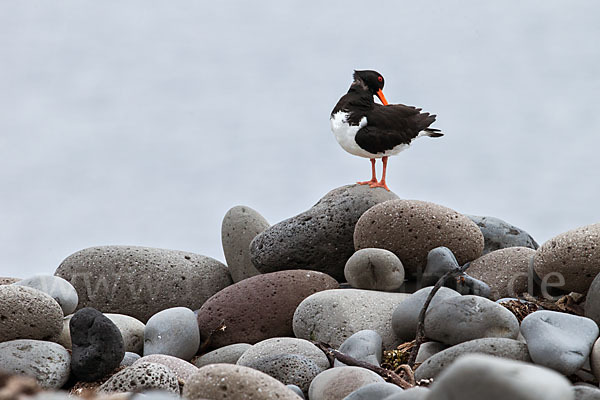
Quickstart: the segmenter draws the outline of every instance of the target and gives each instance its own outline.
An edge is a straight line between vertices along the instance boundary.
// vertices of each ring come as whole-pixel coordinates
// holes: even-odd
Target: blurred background
[[[389,162],[388,185],[402,198],[432,201],[463,213],[499,217],[528,231],[540,244],[563,231],[599,221],[600,73],[600,23],[600,1],[584,0],[573,2],[550,0],[484,2],[479,0],[415,1],[255,1],[53,0],[0,2],[0,276],[26,277],[35,273],[52,274],[60,262],[72,252],[95,245],[122,244],[186,250],[224,260],[220,240],[221,218],[232,205],[249,205],[274,223],[307,209],[332,188],[370,178],[370,161],[346,154],[336,142],[329,126],[329,113],[351,83],[352,69],[376,69],[386,78],[385,95],[390,102],[417,105],[439,116],[434,126],[445,131],[442,139],[423,138]]]

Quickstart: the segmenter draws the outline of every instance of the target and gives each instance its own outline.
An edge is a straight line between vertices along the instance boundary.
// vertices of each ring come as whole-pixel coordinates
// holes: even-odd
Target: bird
[[[368,185],[372,188],[381,187],[389,191],[386,181],[386,174],[388,157],[396,154],[408,148],[416,138],[423,136],[440,137],[444,134],[438,129],[429,127],[436,121],[436,116],[426,112],[422,112],[421,108],[399,104],[388,104],[382,91],[385,81],[381,74],[373,70],[354,70],[353,81],[347,93],[340,98],[330,115],[331,128],[337,141],[344,150],[354,155],[371,159],[372,176],[371,180],[357,183],[363,185]],[[378,158],[382,159],[383,167],[381,180],[377,181],[375,163]],[[374,102],[374,96],[377,96],[383,105]]]

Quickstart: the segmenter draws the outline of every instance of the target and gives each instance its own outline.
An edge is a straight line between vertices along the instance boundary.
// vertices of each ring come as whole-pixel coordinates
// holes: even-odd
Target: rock
[[[470,354],[460,358],[447,368],[430,387],[431,391],[426,400],[476,400],[480,399],[493,400],[541,400],[573,400],[574,398],[570,382],[563,376],[549,369],[518,361],[504,359],[486,355]]]
[[[9,341],[15,339],[29,339],[52,340],[59,336],[62,329],[63,312],[58,303],[50,296],[36,289],[24,286],[2,285],[0,289],[0,342]]]
[[[488,253],[472,262],[467,269],[467,273],[471,276],[487,283],[491,288],[491,300],[497,300],[501,298],[519,296],[525,292],[533,292],[533,276],[529,279],[529,267],[530,261],[536,253],[534,249],[523,247],[510,247]],[[531,288],[529,283],[531,279]]]
[[[180,358],[189,361],[197,353],[200,343],[200,334],[195,313],[190,309],[183,307],[175,307],[161,311],[150,318],[145,326],[143,355],[146,356],[152,354],[165,354]]]
[[[305,397],[303,392],[298,386],[290,384],[289,384],[285,386],[287,387],[296,393],[300,399],[305,400]]]
[[[474,353],[482,354],[509,359],[527,362],[531,362],[526,344],[516,340],[503,338],[485,338],[467,341],[438,352],[425,360],[415,371],[415,376],[416,380],[437,378],[439,374],[461,356]]]
[[[348,260],[345,266],[344,275],[348,283],[354,288],[387,291],[393,291],[401,287],[404,282],[404,269],[401,262],[395,254],[385,249],[371,248],[365,248],[354,253]]]
[[[300,303],[294,314],[293,323],[294,333],[296,337],[324,342],[338,348],[348,337],[359,331],[367,329],[376,331],[382,338],[383,348],[393,348],[400,343],[391,326],[392,313],[397,306],[409,296],[408,294],[371,291],[355,289],[334,289],[313,294]]]
[[[130,315],[145,323],[151,316],[164,309],[179,306],[187,307],[193,310],[197,309],[211,296],[232,283],[227,267],[218,261],[206,256],[180,251],[131,246],[102,246],[81,250],[66,258],[57,269],[55,274],[69,281],[76,289],[79,297],[79,308],[92,307],[104,312]]]
[[[430,390],[424,387],[420,387],[416,387],[410,388],[392,395],[384,398],[384,400],[427,400]]]
[[[600,400],[600,389],[594,386],[585,384],[577,384],[573,386],[574,400]]]
[[[59,304],[65,316],[74,312],[78,303],[78,296],[74,287],[67,281],[59,277],[48,275],[37,275],[35,276],[21,280],[12,284],[30,287],[41,291],[51,296]]]
[[[312,343],[306,340],[295,338],[282,337],[264,340],[256,344],[249,349],[237,360],[237,365],[248,366],[254,363],[258,360],[264,358],[287,354],[293,354],[300,355],[307,358],[312,361],[323,370],[327,369],[330,365],[328,360],[324,353]]]
[[[252,345],[245,343],[238,343],[226,346],[225,346],[205,354],[194,360],[194,365],[199,368],[210,364],[223,363],[236,364],[238,360],[246,351],[252,347]]]
[[[98,392],[138,392],[150,389],[158,389],[172,392],[179,393],[179,387],[176,374],[167,367],[163,365],[154,363],[145,362],[135,364],[118,372],[98,388]]]
[[[326,273],[340,281],[344,279],[343,273],[346,262],[354,252],[353,234],[356,223],[362,214],[375,205],[384,201],[397,198],[396,195],[382,188],[373,189],[363,185],[348,185],[333,190],[326,194],[318,203],[308,210],[296,216],[283,221],[269,228],[255,237],[250,248],[251,260],[258,270],[264,273],[278,271],[284,269],[310,269]]]
[[[329,276],[320,272],[305,270],[291,270],[259,275],[244,280],[226,288],[209,299],[198,312],[198,323],[202,337],[211,337],[211,346],[220,347],[235,343],[246,342],[252,344],[271,337],[293,336],[292,325],[292,318],[295,310],[302,300],[315,292],[338,287],[337,282]],[[219,328],[223,325],[227,327],[223,330]]]
[[[600,223],[581,227],[561,234],[545,242],[536,252],[534,259],[534,270],[542,280],[547,279],[552,274],[562,276],[559,280],[564,281],[564,285],[560,286],[561,290],[583,293],[587,291],[595,277],[600,271],[600,229]]]
[[[93,308],[84,308],[75,313],[70,321],[70,329],[72,345],[72,355],[71,368],[73,373],[79,380],[91,382],[102,378],[119,366],[125,354],[123,339],[115,324],[101,313]]]
[[[282,383],[262,372],[243,366],[227,364],[212,364],[200,368],[185,385],[183,391],[183,397],[190,400],[224,398],[234,400],[243,400],[247,399],[260,400],[298,400],[298,396]]]
[[[428,338],[447,344],[452,345],[471,340],[488,337],[496,337],[514,339],[519,335],[519,324],[516,317],[504,307],[483,297],[468,295],[469,296],[451,297],[428,309],[425,319],[425,331]]]
[[[501,249],[513,247],[526,247],[534,250],[538,248],[538,243],[525,231],[500,219],[493,217],[465,215],[473,221],[480,228],[485,240],[483,255]]]
[[[70,373],[70,356],[67,350],[56,343],[29,339],[22,339],[0,343],[0,373],[24,375],[34,378],[42,388],[51,389],[57,389],[62,387],[68,380]]]
[[[430,341],[431,342],[426,342],[421,345],[417,354],[415,361],[416,364],[422,364],[431,357],[436,354],[448,348],[449,346],[440,342]],[[483,340],[481,339],[475,339],[478,340]],[[469,343],[468,341],[464,343]]]
[[[423,306],[433,287],[429,286],[421,289],[410,295],[396,307],[392,315],[392,327],[396,335],[404,341],[410,341],[415,339],[419,315]],[[434,296],[428,308],[428,311],[441,302],[452,297],[460,297],[459,293],[451,289],[445,287],[441,287]]]
[[[144,346],[144,335],[145,325],[137,319],[128,315],[108,313],[104,315],[111,320],[117,327],[122,335],[126,352],[133,352],[138,354],[142,354]]]
[[[119,366],[121,367],[125,367],[133,365],[136,361],[140,359],[141,357],[139,354],[131,352],[125,352],[125,353],[124,357]]]
[[[600,375],[600,339],[597,339],[594,343],[591,352],[589,356],[590,365],[593,375],[597,378],[595,379],[599,379]]]
[[[380,366],[382,358],[383,349],[382,348],[382,338],[378,333],[372,330],[362,330],[355,333],[343,342],[337,351],[352,357],[357,360],[367,362],[374,365]],[[345,366],[345,364],[335,359],[334,367]]]
[[[371,247],[383,248],[394,252],[402,262],[406,273],[412,275],[419,273],[424,269],[429,251],[437,247],[444,246],[450,249],[456,257],[460,265],[477,258],[482,254],[484,242],[483,236],[477,225],[466,217],[451,209],[432,203],[415,200],[391,200],[373,207],[363,214],[356,225],[354,236],[355,249],[359,249]]]
[[[382,377],[371,371],[363,368],[352,366],[344,366],[346,367],[332,368],[324,371],[315,377],[310,385],[308,396],[310,400],[340,400],[356,390],[371,383],[385,383]]]
[[[593,320],[600,326],[600,272],[594,279],[588,290],[585,305],[585,316]]]
[[[228,267],[234,283],[238,282],[244,279],[260,274],[250,259],[250,243],[258,234],[269,228],[270,224],[258,212],[247,206],[237,206],[230,209],[226,214],[222,222],[221,234],[223,250]]]
[[[137,393],[127,399],[129,400],[179,400],[182,398],[177,394],[172,392],[168,392],[163,390],[152,390],[148,391],[144,391],[143,393]]]
[[[19,278],[5,277],[0,277],[0,286],[5,285],[10,285],[20,280]]]
[[[153,363],[165,366],[176,374],[177,378],[185,382],[199,369],[189,362],[179,358],[162,354],[153,354],[142,357],[132,365],[136,365],[142,363]]]
[[[383,382],[376,382],[378,383],[373,383],[363,386],[346,396],[343,400],[363,400],[382,399],[386,397],[394,394],[403,392],[403,390],[398,386],[394,384]]]
[[[521,332],[525,339],[532,359],[536,363],[554,369],[566,375],[571,375],[582,367],[590,353],[593,345],[599,335],[599,329],[595,322],[588,318],[554,311],[542,310],[533,313],[524,318],[521,324]]]
[[[69,324],[73,314],[66,316],[62,319],[62,327],[61,331],[58,336],[53,339],[53,341],[70,350],[72,347]]]

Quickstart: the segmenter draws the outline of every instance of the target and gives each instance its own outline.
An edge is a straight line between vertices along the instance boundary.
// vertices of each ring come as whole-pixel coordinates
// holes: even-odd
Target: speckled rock
[[[163,365],[154,363],[144,362],[135,364],[120,371],[113,376],[98,388],[99,392],[137,392],[150,389],[159,389],[177,393],[180,391],[176,374],[167,367]]]
[[[588,290],[585,305],[585,316],[593,320],[600,326],[600,273],[594,279]]]
[[[293,324],[295,336],[304,339],[321,341],[338,348],[346,339],[356,332],[367,329],[375,330],[382,338],[383,348],[392,348],[401,343],[393,331],[391,322],[394,309],[410,295],[403,293],[394,293],[352,289],[335,289],[316,293],[302,301],[294,313]]]
[[[209,299],[198,312],[198,324],[203,338],[211,334],[211,346],[220,347],[235,343],[246,342],[252,344],[271,337],[293,336],[292,325],[292,318],[295,310],[302,300],[314,293],[319,291],[338,287],[338,283],[328,275],[319,272],[306,270],[291,270],[259,275],[241,281],[224,289]],[[223,323],[227,328],[224,330],[219,330]]]
[[[135,365],[146,362],[147,363],[151,363],[160,364],[167,367],[176,374],[177,378],[185,382],[196,372],[197,372],[198,368],[189,362],[179,358],[167,355],[161,354],[151,354],[143,357],[136,361],[133,365]]]
[[[539,247],[537,242],[525,231],[498,218],[486,216],[465,215],[473,221],[480,228],[485,240],[483,255],[500,249],[514,247],[527,247],[535,250]]]
[[[150,318],[145,326],[143,354],[145,356],[152,354],[165,354],[180,358],[184,360],[191,360],[198,350],[200,343],[200,334],[196,318],[196,314],[190,309],[183,307],[175,307],[161,311]]]
[[[405,341],[410,341],[415,339],[419,315],[433,287],[429,286],[421,289],[410,295],[395,308],[392,315],[392,327],[397,336]],[[445,287],[441,287],[434,296],[429,306],[428,310],[448,298],[460,296],[458,292]]]
[[[327,369],[330,365],[328,360],[324,353],[312,343],[303,339],[287,337],[281,337],[279,338],[273,338],[262,341],[256,344],[249,349],[238,359],[237,364],[244,366],[251,365],[256,361],[263,358],[286,354],[296,354],[307,358],[312,361],[323,370]]]
[[[468,218],[451,209],[432,203],[415,200],[391,200],[373,207],[363,214],[356,225],[354,236],[355,249],[374,247],[384,248],[393,252],[402,260],[405,272],[409,275],[422,271],[425,267],[428,253],[431,249],[442,246],[449,248],[455,255],[460,265],[477,258],[482,254],[484,243],[483,235],[475,223]]]
[[[586,384],[578,384],[573,386],[574,400],[600,400],[600,389],[594,386]]]
[[[469,296],[451,297],[428,309],[425,319],[425,331],[428,338],[447,344],[452,345],[471,340],[488,337],[502,337],[512,339],[516,339],[519,333],[519,324],[516,317],[504,307],[490,300],[477,296],[467,295]]]
[[[487,355],[469,354],[460,358],[447,368],[430,387],[431,391],[426,400],[477,400],[481,399],[492,400],[574,400],[571,383],[563,376],[552,370],[527,363],[495,357]]]
[[[387,291],[393,291],[401,287],[404,282],[404,269],[401,262],[395,254],[385,249],[371,248],[366,248],[355,252],[348,260],[345,266],[344,275],[348,283],[354,288]]]
[[[16,374],[29,376],[35,379],[42,388],[51,389],[57,389],[62,387],[68,380],[70,373],[70,356],[67,350],[56,343],[29,339],[22,339],[0,343],[0,373]]]
[[[223,250],[228,267],[234,282],[238,282],[244,279],[260,274],[250,259],[250,243],[257,235],[267,229],[271,225],[258,212],[247,206],[235,206],[226,213],[222,222],[221,234]]]
[[[58,337],[62,329],[63,312],[58,303],[48,294],[32,288],[24,286],[2,285],[0,289],[0,342],[16,339],[29,339],[52,340]]]
[[[440,342],[430,341],[431,342],[426,342],[421,345],[417,354],[415,361],[415,363],[420,364],[424,363],[428,359],[434,355],[448,348],[449,346]],[[475,340],[481,340],[480,338]]]
[[[521,324],[521,332],[525,339],[532,359],[536,363],[554,369],[566,375],[571,375],[582,367],[590,353],[593,345],[599,335],[599,329],[595,322],[591,319],[561,312],[542,310],[533,313],[524,318]]]
[[[64,315],[70,314],[74,312],[78,303],[78,296],[74,287],[68,282],[62,278],[50,275],[36,275],[19,281],[12,284],[30,287],[41,291],[51,296],[62,308]]]
[[[526,344],[516,340],[503,338],[484,338],[464,342],[441,351],[426,359],[415,371],[415,378],[418,380],[435,378],[447,367],[462,355],[476,353],[527,362],[531,362]]]
[[[238,343],[226,346],[225,346],[202,355],[193,361],[194,365],[199,368],[210,364],[223,363],[236,364],[238,360],[246,351],[252,347],[252,345],[245,343]]]
[[[424,387],[418,387],[418,386],[396,393],[384,398],[383,400],[427,400],[427,396],[429,395],[430,390]]]
[[[379,382],[366,385],[354,391],[345,397],[344,400],[365,400],[382,399],[391,395],[394,394],[403,392],[403,390],[398,386],[394,384],[383,382]]]
[[[367,362],[374,365],[380,366],[382,358],[383,349],[382,348],[382,338],[378,333],[372,330],[362,330],[355,333],[343,342],[337,351],[352,357],[357,360]],[[345,364],[335,359],[334,366],[336,367],[345,366]]]
[[[326,194],[318,203],[308,210],[296,216],[278,223],[255,237],[251,244],[251,260],[258,270],[264,273],[287,269],[311,269],[326,273],[340,281],[344,279],[343,273],[346,262],[354,252],[353,234],[356,223],[362,214],[373,206],[384,201],[397,198],[395,194],[382,188],[373,189],[363,185],[348,185],[333,190]]]
[[[5,285],[10,285],[21,280],[20,278],[4,277],[0,277],[0,286]]]
[[[104,315],[111,320],[118,328],[122,335],[126,352],[133,352],[138,354],[142,354],[144,345],[144,334],[145,324],[133,317],[127,315],[108,313]]]
[[[600,270],[600,223],[577,228],[561,234],[545,242],[536,252],[534,259],[534,269],[541,279],[552,273],[561,274],[564,279],[564,285],[560,289],[581,293],[585,293]]]
[[[531,258],[536,254],[534,249],[523,247],[510,247],[491,252],[473,261],[468,267],[467,272],[470,276],[483,281],[488,284],[491,290],[490,299],[497,300],[501,298],[518,296],[529,290],[529,265]],[[531,292],[533,289],[533,277],[531,277]]]
[[[371,383],[384,383],[385,381],[377,374],[369,370],[363,368],[350,366],[329,369],[316,376],[310,385],[308,398],[311,400],[340,400],[356,390]]]
[[[133,365],[136,361],[140,359],[141,357],[139,354],[130,352],[125,352],[125,354],[119,366],[121,367],[125,367]]]
[[[200,368],[185,385],[183,391],[183,397],[190,400],[196,400],[208,398],[213,399],[219,398],[223,399],[240,400],[252,399],[257,400],[298,400],[298,396],[290,389],[280,382],[268,375],[248,367],[228,364],[212,364]]]
[[[93,307],[103,312],[130,315],[145,323],[153,315],[161,310],[177,306],[184,306],[193,310],[199,308],[209,297],[231,284],[231,277],[226,266],[218,261],[206,256],[181,251],[131,246],[102,246],[81,250],[66,258],[54,273],[68,281],[76,288],[79,298],[78,308]]]

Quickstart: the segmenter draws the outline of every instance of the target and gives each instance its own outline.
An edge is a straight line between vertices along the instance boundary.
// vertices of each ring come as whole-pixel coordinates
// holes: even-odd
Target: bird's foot
[[[362,181],[356,182],[357,184],[362,185],[370,185],[378,183],[376,179],[374,178],[368,181]]]
[[[386,182],[382,180],[383,181],[371,183],[368,185],[372,188],[382,187],[388,191],[390,191],[390,190],[386,184]]]

